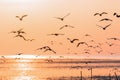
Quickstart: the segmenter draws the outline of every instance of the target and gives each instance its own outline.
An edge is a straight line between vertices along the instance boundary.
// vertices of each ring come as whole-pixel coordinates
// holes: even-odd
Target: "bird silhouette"
[[[113,21],[113,20],[106,18],[101,19],[99,22],[102,21]]]
[[[16,18],[17,18],[21,21],[24,19],[22,18],[29,16],[27,15],[22,15],[24,16],[19,17],[21,16],[16,16]]]
[[[28,40],[22,35],[17,35],[13,37],[20,37],[24,39],[26,41]]]
[[[65,25],[59,28],[61,29],[58,30],[64,29],[62,28],[69,27],[74,28],[74,26],[69,25]]]
[[[65,35],[63,34],[57,33],[54,33],[50,34],[47,35],[51,35],[58,36],[61,35]]]
[[[119,40],[120,42],[120,39],[118,38],[107,38],[107,40]]]
[[[26,32],[22,31],[24,29],[22,28],[16,31],[12,31],[9,33],[17,33],[18,35],[22,34],[26,34]]]
[[[104,14],[109,14],[105,12],[101,12],[103,13],[95,13],[94,16],[98,15],[101,16]]]
[[[81,44],[84,44],[88,46],[89,45],[85,42],[79,42],[77,45],[78,48]]]
[[[53,17],[57,19],[58,19],[62,21],[68,16],[71,14],[69,12],[68,14],[62,17]]]
[[[35,50],[40,50],[44,49],[44,52],[49,51],[51,51],[56,54],[56,52],[48,46],[43,46],[45,47],[42,47]]]
[[[109,24],[104,27],[99,25],[95,25],[103,29],[104,30],[105,30],[112,24]]]
[[[120,16],[120,15],[119,15],[116,13],[114,13],[113,16],[116,16],[118,19]]]
[[[69,38],[66,39],[70,41],[70,43],[74,43],[75,41],[79,41],[79,39],[72,39],[72,40]]]

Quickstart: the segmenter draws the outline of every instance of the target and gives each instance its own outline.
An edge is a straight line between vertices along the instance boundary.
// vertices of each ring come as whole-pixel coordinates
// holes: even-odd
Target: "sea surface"
[[[18,59],[0,59],[0,80],[120,80],[120,60],[116,60],[98,59],[25,59],[22,58]]]

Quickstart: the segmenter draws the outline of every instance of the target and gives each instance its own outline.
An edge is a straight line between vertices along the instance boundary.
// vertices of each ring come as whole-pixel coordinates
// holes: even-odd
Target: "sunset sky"
[[[0,27],[1,25],[0,33],[1,31],[0,37],[1,35],[0,42],[0,54],[3,55],[14,55],[18,53],[23,53],[26,55],[41,55],[60,56],[64,56],[64,55],[68,57],[70,56],[74,56],[78,58],[82,57],[107,58],[119,58],[120,56],[120,41],[116,40],[107,40],[107,38],[111,38],[113,37],[120,38],[120,19],[115,16],[113,16],[114,12],[120,14],[120,0],[0,0]],[[82,46],[76,47],[76,46],[78,42],[86,42],[91,45],[93,45],[96,43],[100,43],[102,44],[102,52],[98,54],[97,51],[100,51],[101,49],[93,49],[89,48],[90,50],[90,54],[86,54],[84,53],[84,49],[89,49],[84,45],[80,45]],[[21,38],[18,37],[14,38],[15,34],[9,32],[21,29],[21,28],[28,34],[24,34],[25,38],[30,39],[35,39],[35,40],[31,42],[29,41],[25,41]],[[47,51],[49,52],[43,52],[43,50],[40,50],[36,51],[37,48],[40,48],[44,46],[49,46],[58,53],[54,54],[54,53]],[[60,21],[60,20],[53,17],[62,17],[66,15],[66,14],[70,13],[70,15],[66,17],[64,21]],[[73,43],[73,44],[68,41],[67,38],[73,39],[76,38],[80,40]],[[22,20],[24,21],[20,21],[16,16],[21,16],[24,15],[29,15]],[[95,25],[107,26],[105,25],[112,24],[105,30]],[[71,28],[67,27],[61,30],[59,30],[59,28],[65,25],[70,25],[75,27]],[[101,12],[106,12],[109,14],[104,14],[103,16],[99,16],[99,15],[94,16],[95,13],[103,13]],[[104,18],[112,19],[114,21],[103,21],[99,22],[99,20],[103,19]],[[57,33],[66,34],[64,35],[57,36],[51,35],[47,36],[53,33]],[[114,45],[110,47],[106,43],[106,42],[110,43],[114,43]],[[89,40],[94,40],[95,42],[94,44]],[[92,36],[85,36],[83,35],[88,34]],[[113,53],[112,55],[110,54]]]

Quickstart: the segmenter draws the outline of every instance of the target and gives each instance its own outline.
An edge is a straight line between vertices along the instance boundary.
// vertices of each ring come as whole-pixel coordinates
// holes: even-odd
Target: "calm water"
[[[0,63],[0,80],[87,80],[91,80],[91,76],[92,76],[92,80],[110,80],[111,77],[111,80],[116,80],[117,77],[118,79],[119,80],[120,80],[120,60],[81,60],[75,59],[77,60],[69,59],[35,59],[10,59],[2,60],[1,58]],[[82,79],[81,78],[82,76]]]

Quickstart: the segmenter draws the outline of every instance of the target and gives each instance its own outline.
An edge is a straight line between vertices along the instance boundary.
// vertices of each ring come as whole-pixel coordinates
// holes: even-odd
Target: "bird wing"
[[[100,14],[109,14],[107,12],[103,12]]]
[[[24,36],[20,35],[18,36],[22,37],[26,42],[27,40]]]
[[[82,44],[80,41],[77,45],[78,48],[80,44]]]
[[[74,26],[68,25],[69,27],[74,28]]]
[[[24,15],[20,18],[23,18],[29,15]]]
[[[18,16],[16,16],[16,18],[21,18]]]
[[[18,33],[16,31],[12,31],[9,33]]]
[[[80,39],[74,39],[71,41],[75,42],[73,41],[78,41]]]
[[[50,51],[51,51],[56,54],[56,52],[55,51],[51,49]]]
[[[61,19],[63,18],[57,17],[53,17],[57,19]]]
[[[108,24],[105,28],[109,27],[111,24]]]
[[[17,31],[22,31],[24,29],[22,28]]]
[[[69,13],[62,18],[64,18],[70,15],[70,13]]]
[[[59,28],[59,30],[63,29],[65,26],[63,26]]]
[[[99,15],[99,13],[95,13],[94,16]]]

